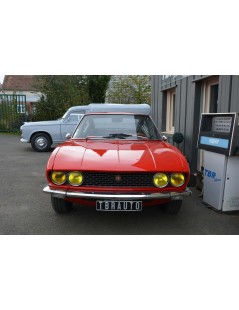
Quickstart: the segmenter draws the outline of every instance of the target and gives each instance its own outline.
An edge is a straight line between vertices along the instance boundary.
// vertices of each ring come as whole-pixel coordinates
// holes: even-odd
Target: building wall
[[[197,172],[197,155],[198,157],[197,142],[200,118],[203,108],[204,83],[213,76],[205,75],[175,76],[155,76],[152,76],[152,115],[155,122],[161,132],[164,132],[166,121],[165,114],[166,116],[167,90],[174,88],[176,88],[175,105],[175,132],[181,132],[184,136],[184,142],[179,145],[179,148],[188,159],[192,173]],[[220,75],[219,78],[218,101],[217,112],[239,112],[239,76]],[[170,135],[168,135],[171,144]]]
[[[239,76],[235,75],[234,76],[222,75],[221,77],[220,75],[219,94],[219,108],[220,112],[239,112]]]

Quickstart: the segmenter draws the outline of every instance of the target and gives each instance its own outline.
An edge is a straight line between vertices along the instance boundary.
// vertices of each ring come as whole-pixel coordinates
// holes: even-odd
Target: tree
[[[146,103],[151,104],[151,80],[150,76],[144,75],[127,75],[123,76],[117,75],[119,76],[112,76],[106,94],[106,102],[117,103]]]
[[[108,87],[109,79],[110,81],[110,76],[108,75],[89,75],[88,77],[87,75],[88,81],[89,94],[90,102],[95,103],[104,103],[105,101],[106,91]]]
[[[151,81],[150,76],[144,75],[132,75],[130,76],[129,77],[131,82],[129,86],[132,94],[133,100],[133,102],[140,104],[141,103],[151,103]]]
[[[86,105],[93,101],[100,102],[104,102],[105,97],[105,93],[110,76],[65,75],[45,75],[43,76],[38,76],[35,87],[37,91],[41,92],[42,95],[36,107],[36,112],[34,116],[34,120],[49,120],[61,117],[69,107],[76,105]]]

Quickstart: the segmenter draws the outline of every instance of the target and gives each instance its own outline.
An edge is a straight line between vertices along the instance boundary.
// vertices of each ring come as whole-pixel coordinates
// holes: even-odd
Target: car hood
[[[61,119],[57,120],[46,121],[30,122],[25,122],[22,126],[22,127],[29,126],[43,126],[48,125],[46,126],[59,124],[61,123]]]
[[[170,171],[176,171],[188,172],[188,165],[186,160],[178,149],[167,143],[159,141],[124,141],[120,140],[110,141],[102,141],[91,140],[82,142],[70,141],[67,142],[56,150],[54,160],[51,160],[51,169],[58,170],[77,170],[100,171]]]

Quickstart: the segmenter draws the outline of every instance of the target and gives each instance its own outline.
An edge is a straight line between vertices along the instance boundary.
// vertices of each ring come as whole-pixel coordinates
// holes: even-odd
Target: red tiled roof
[[[36,76],[34,75],[5,75],[2,86],[2,91],[8,91],[6,90],[15,91],[33,91],[35,90],[34,86],[36,83]]]

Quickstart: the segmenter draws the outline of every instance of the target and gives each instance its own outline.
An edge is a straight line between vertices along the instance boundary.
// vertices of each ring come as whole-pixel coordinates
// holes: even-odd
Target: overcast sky
[[[0,83],[2,83],[4,78],[4,75],[0,75]]]

